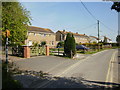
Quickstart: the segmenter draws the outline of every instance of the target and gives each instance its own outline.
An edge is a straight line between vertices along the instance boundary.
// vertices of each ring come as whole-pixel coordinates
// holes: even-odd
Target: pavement
[[[41,83],[41,80],[37,79],[35,81],[32,79],[28,78],[28,83],[31,81],[31,84],[25,86],[28,86],[26,87],[43,88],[60,88],[58,87],[65,88],[77,88],[96,87],[114,84],[114,85],[118,85],[119,81],[118,80],[118,63],[117,54],[117,50],[113,49],[109,50],[107,50],[91,55],[85,56],[77,60],[75,59],[68,59],[60,57],[54,56],[42,56],[38,57],[26,59],[22,59],[14,61],[14,62],[20,69],[27,70],[42,71],[50,74],[50,78],[51,77],[54,77],[49,80],[47,79]],[[27,81],[25,76],[23,79],[22,77],[23,82]],[[20,77],[15,78],[20,80],[21,77]],[[58,78],[54,78],[55,77],[57,77]],[[27,82],[25,83],[26,85],[27,83]],[[80,56],[79,54],[78,56]]]

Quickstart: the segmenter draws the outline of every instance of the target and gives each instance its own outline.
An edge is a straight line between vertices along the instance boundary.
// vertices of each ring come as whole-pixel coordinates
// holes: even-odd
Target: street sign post
[[[10,31],[8,30],[6,30],[6,64],[8,64],[8,38],[10,35]],[[8,71],[8,65],[7,67],[7,73]]]

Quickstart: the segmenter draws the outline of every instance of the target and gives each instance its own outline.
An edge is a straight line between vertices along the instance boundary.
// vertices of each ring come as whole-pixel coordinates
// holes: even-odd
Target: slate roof
[[[76,33],[64,31],[57,31],[63,34],[71,33],[72,34],[75,36],[86,36],[88,35]]]
[[[97,40],[99,40],[97,37],[93,36],[88,36],[94,38]]]
[[[50,29],[44,28],[32,26],[29,26],[28,29],[28,31],[32,31],[39,32],[51,33],[55,33]]]

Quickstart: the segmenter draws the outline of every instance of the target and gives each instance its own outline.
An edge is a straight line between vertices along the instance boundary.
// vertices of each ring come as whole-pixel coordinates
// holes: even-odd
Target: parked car
[[[78,50],[88,50],[90,48],[85,47],[87,46],[81,45],[77,45],[76,48]]]

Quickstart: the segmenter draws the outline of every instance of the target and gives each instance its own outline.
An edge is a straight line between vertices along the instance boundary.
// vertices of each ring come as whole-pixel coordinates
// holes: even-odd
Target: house
[[[41,44],[41,42],[45,41],[47,46],[48,44],[49,46],[54,47],[56,44],[55,36],[56,37],[54,32],[51,30],[46,28],[42,28],[33,26],[29,26],[28,29],[28,34],[27,32],[28,37],[26,41],[25,40],[25,44],[26,44],[30,46],[34,43],[32,42],[36,43]]]
[[[100,41],[102,41],[97,38],[98,37],[93,36],[89,36],[89,43],[94,43],[94,42],[98,43],[98,39]]]
[[[105,36],[103,36],[102,41],[106,43],[112,43],[112,40],[109,38]]]
[[[87,35],[83,34],[79,34],[78,32],[74,33],[72,32],[68,32],[64,30],[62,31],[57,31],[56,34],[56,40],[57,42],[62,41],[64,41],[65,40],[68,33],[69,33],[73,34],[75,39],[76,43],[88,43],[89,41],[89,37]]]

